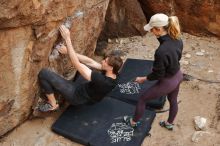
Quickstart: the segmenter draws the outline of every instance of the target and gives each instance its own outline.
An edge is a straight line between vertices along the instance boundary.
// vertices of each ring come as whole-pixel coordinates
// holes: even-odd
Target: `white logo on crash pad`
[[[133,135],[134,129],[131,127],[127,125],[125,124],[127,123],[113,123],[108,131],[107,130],[109,137],[110,135],[111,141],[111,143],[126,142],[130,141]]]
[[[118,85],[119,89],[120,87],[120,93],[127,94],[137,94],[141,91],[138,91],[141,89],[139,84],[136,82],[127,82],[129,83],[119,84]]]

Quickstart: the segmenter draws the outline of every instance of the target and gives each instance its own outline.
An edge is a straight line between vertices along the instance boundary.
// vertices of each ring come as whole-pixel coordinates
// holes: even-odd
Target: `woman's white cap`
[[[150,31],[153,27],[160,27],[168,25],[168,19],[169,19],[167,15],[160,13],[153,15],[150,19],[150,20],[148,24],[144,26],[144,30],[146,31]]]

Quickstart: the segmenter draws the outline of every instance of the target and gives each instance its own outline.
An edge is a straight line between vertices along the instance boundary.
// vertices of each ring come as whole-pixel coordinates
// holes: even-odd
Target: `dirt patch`
[[[216,108],[216,112],[217,120],[220,121],[220,95],[219,93],[217,97],[218,99],[217,98]]]

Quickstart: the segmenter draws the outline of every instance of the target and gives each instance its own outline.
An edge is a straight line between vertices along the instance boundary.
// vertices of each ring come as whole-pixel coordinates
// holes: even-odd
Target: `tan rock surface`
[[[101,39],[104,38],[123,37],[125,37],[137,35],[143,35],[147,33],[143,30],[143,27],[147,22],[138,0],[110,0],[109,6],[107,12],[105,20],[105,26],[101,34]]]
[[[38,90],[37,75],[40,69],[44,67],[49,67],[61,73],[65,74],[64,69],[69,70],[68,66],[65,61],[65,57],[51,62],[47,60],[55,44],[61,40],[58,31],[59,25],[64,22],[67,16],[75,15],[79,10],[85,14],[81,17],[78,17],[73,20],[73,25],[71,29],[71,37],[77,52],[84,53],[90,56],[93,54],[96,44],[97,39],[101,31],[103,24],[109,0],[93,0],[89,1],[69,0],[66,1],[62,0],[41,1],[33,0],[28,1],[22,0],[12,1],[14,0],[4,0],[0,2],[0,57],[0,71],[1,69],[0,84],[1,91],[0,98],[0,135],[2,135],[24,121],[31,113],[31,108],[35,99],[37,101],[36,95]]]
[[[187,0],[182,1],[180,0],[165,0],[167,1],[159,0],[139,0],[143,10],[149,20],[151,16],[156,13],[164,13],[168,15],[175,15],[179,17],[182,27],[184,31],[192,34],[201,35],[214,35],[220,37],[220,6],[220,1],[218,0]]]

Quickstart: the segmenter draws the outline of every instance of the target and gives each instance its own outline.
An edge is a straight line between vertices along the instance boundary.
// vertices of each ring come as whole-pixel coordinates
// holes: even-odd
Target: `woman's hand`
[[[66,40],[70,39],[70,33],[69,29],[68,29],[63,25],[62,24],[59,28],[61,34],[64,39]]]
[[[139,83],[144,83],[147,79],[147,77],[138,77],[134,80]]]
[[[63,44],[61,44],[57,50],[60,52],[58,53],[64,54],[64,55],[68,53],[66,46]]]

